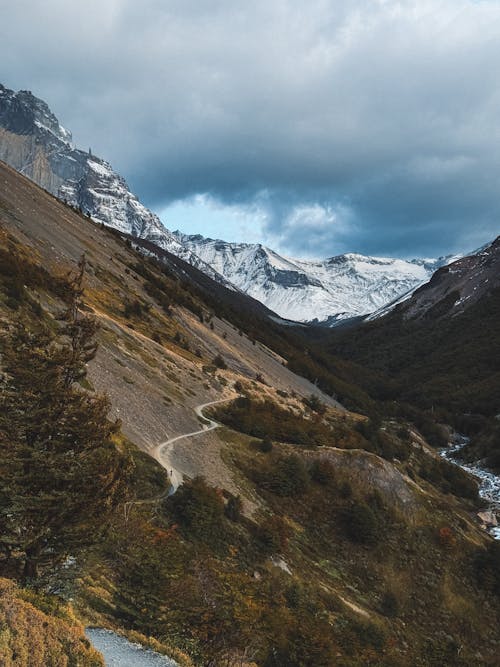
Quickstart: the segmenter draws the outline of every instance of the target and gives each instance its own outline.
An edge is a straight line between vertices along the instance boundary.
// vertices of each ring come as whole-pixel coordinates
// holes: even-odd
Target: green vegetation
[[[241,399],[217,411],[217,418],[238,430],[219,429],[217,437],[226,439],[222,454],[243,497],[210,486],[203,478],[188,479],[171,498],[167,496],[168,478],[151,457],[137,451],[107,419],[108,402],[85,384],[85,363],[95,352],[94,325],[81,304],[81,283],[38,275],[35,261],[17,254],[18,277],[11,288],[9,274],[0,272],[0,306],[8,322],[2,342],[2,379],[0,433],[1,575],[22,581],[29,577],[31,586],[6,594],[0,583],[0,661],[17,660],[19,644],[27,656],[37,645],[69,660],[87,667],[97,665],[78,628],[75,641],[66,641],[71,611],[62,598],[71,595],[80,614],[96,623],[151,637],[165,646],[175,646],[180,665],[283,667],[313,665],[400,667],[495,665],[498,657],[496,638],[500,614],[499,551],[471,522],[475,495],[467,477],[434,457],[414,439],[409,423],[420,423],[437,443],[443,432],[434,422],[445,414],[440,407],[393,403],[398,377],[347,356],[342,362],[334,349],[330,331],[305,344],[302,333],[272,325],[261,333],[258,312],[238,312],[238,302],[205,296],[212,284],[189,285],[171,270],[139,257],[128,268],[163,310],[144,308],[145,296],[121,293],[113,303],[112,317],[122,318],[126,302],[133,327],[160,321],[168,331],[146,333],[187,346],[192,343],[166,319],[173,305],[184,305],[204,321],[212,312],[226,316],[248,335],[269,345],[350,405],[364,408],[371,419],[334,413],[312,396],[288,410],[268,400]],[[41,615],[34,622],[15,606],[3,613],[3,603],[15,599]],[[64,299],[66,315],[58,321],[43,310],[49,294],[52,314]],[[37,555],[32,553],[35,520],[44,537]],[[76,558],[74,569],[62,566],[68,554]],[[51,664],[52,654],[45,652],[37,665]],[[255,382],[253,392],[273,392]],[[23,628],[33,625],[33,645]],[[482,422],[475,433],[485,433]]]
[[[456,317],[437,319],[433,316],[423,321],[405,320],[401,313],[396,312],[385,318],[364,325],[345,334],[333,334],[324,348],[326,352],[356,363],[368,371],[363,379],[360,373],[361,385],[374,396],[412,405],[424,410],[433,410],[436,417],[449,421],[461,415],[470,414],[472,423],[475,415],[493,416],[498,410],[498,387],[500,375],[498,364],[500,348],[500,289]],[[377,374],[378,385],[372,381],[369,373]],[[462,417],[461,427],[466,428],[466,420]]]
[[[144,285],[145,290],[162,308],[165,314],[170,315],[172,304],[174,303],[187,308],[203,321],[203,310],[200,305],[191,292],[189,285],[178,280],[165,265],[155,261],[142,259],[142,260],[130,265],[130,269],[139,275],[145,280]],[[147,263],[150,263],[155,270],[151,270],[147,267]]]
[[[343,517],[345,531],[349,538],[356,542],[364,544],[375,544],[381,540],[381,527],[379,519],[377,515],[367,503],[363,502],[360,503],[354,502],[346,508]]]
[[[68,284],[70,295],[62,326],[57,336],[41,324],[38,331],[31,330],[20,320],[2,342],[4,380],[0,397],[0,475],[1,529],[0,555],[8,565],[20,564],[25,579],[37,578],[40,567],[52,567],[97,535],[89,529],[89,523],[98,518],[101,525],[105,517],[122,496],[127,463],[111,443],[111,437],[117,426],[107,420],[109,404],[106,398],[80,390],[78,383],[86,376],[85,364],[95,355],[96,347],[93,341],[96,325],[94,320],[80,314],[84,262],[82,261],[79,275]]]
[[[3,298],[9,309],[16,311],[24,304],[35,316],[40,317],[42,312],[39,303],[30,293],[30,289],[46,290],[53,295],[63,299],[68,299],[68,282],[64,277],[54,275],[34,261],[10,238],[0,229],[0,283]]]
[[[227,369],[227,365],[225,361],[221,355],[217,354],[214,358],[212,362],[213,366],[221,370]]]
[[[245,397],[239,397],[229,405],[216,410],[216,418],[227,425],[257,438],[287,442],[310,447],[330,444],[334,445],[334,434],[329,426],[320,421],[314,420],[307,420],[289,410],[282,408],[270,400],[258,401]]]

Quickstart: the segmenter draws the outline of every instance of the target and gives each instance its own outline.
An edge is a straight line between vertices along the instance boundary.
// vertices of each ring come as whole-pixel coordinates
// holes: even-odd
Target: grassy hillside
[[[11,580],[0,578],[0,663],[4,667],[62,667],[69,665],[77,665],[81,667],[103,667],[104,663],[99,653],[92,648],[85,636],[83,626],[74,616],[68,607],[53,598],[17,588]]]
[[[81,620],[128,633],[173,656],[182,665],[284,667],[359,666],[496,665],[499,608],[499,555],[474,518],[479,505],[474,484],[465,474],[438,458],[421,434],[408,421],[386,418],[374,386],[392,382],[378,369],[366,369],[361,359],[341,361],[315,343],[306,350],[302,333],[272,325],[270,333],[244,330],[249,317],[234,300],[221,310],[204,294],[211,290],[194,275],[184,275],[180,264],[164,266],[141,256],[123,239],[98,227],[6,168],[0,181],[0,312],[2,356],[2,398],[10,413],[0,421],[1,520],[0,575],[20,584],[5,583],[5,597],[24,619],[19,599],[34,606],[34,643],[85,666],[92,657],[71,614],[70,597]],[[178,441],[174,465],[188,477],[173,496],[168,497],[169,477],[152,456],[167,438],[201,429],[194,407],[211,400],[244,396],[215,410],[227,427]],[[29,648],[31,639],[21,633],[7,610],[0,631],[0,649],[11,657],[15,641]],[[83,297],[72,320],[67,314],[75,294],[74,271],[83,252],[87,262]],[[359,408],[365,406],[369,415],[345,411],[317,388],[314,379]],[[70,353],[85,323],[92,335],[95,322],[101,327],[82,346],[78,364]],[[36,526],[51,529],[36,554],[28,532]],[[265,315],[257,308],[251,317],[262,329]],[[290,371],[293,366],[309,375],[311,383]],[[37,568],[22,568],[29,558],[37,560]],[[21,323],[23,346],[14,342]]]

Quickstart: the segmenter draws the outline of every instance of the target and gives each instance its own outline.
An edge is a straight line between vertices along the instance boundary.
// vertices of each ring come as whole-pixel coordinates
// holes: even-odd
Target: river
[[[447,460],[457,465],[477,478],[479,482],[479,496],[489,504],[487,510],[492,512],[495,517],[500,518],[500,476],[493,473],[483,468],[477,463],[465,463],[455,456],[469,442],[468,438],[462,435],[456,434],[452,443],[440,452],[441,456]],[[487,530],[495,539],[500,540],[500,526],[488,526]]]
[[[100,628],[87,628],[85,632],[87,637],[94,647],[103,655],[106,667],[178,667],[177,663],[169,658],[135,643],[130,642],[125,638],[111,631]]]

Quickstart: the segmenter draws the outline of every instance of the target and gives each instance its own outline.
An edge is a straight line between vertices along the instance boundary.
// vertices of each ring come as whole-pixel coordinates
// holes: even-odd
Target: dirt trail
[[[171,459],[172,447],[176,442],[182,439],[204,434],[221,426],[218,422],[208,418],[203,415],[203,410],[207,407],[232,400],[234,396],[205,403],[195,407],[195,412],[197,416],[208,422],[201,430],[177,436],[166,441],[158,445],[150,454],[168,471],[172,487],[170,493],[173,494],[182,482],[183,476],[174,466]]]

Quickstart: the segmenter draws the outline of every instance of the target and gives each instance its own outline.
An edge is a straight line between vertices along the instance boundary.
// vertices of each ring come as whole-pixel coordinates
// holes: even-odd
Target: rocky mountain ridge
[[[304,322],[310,321],[319,322],[332,326],[346,319],[374,312],[425,284],[437,269],[455,259],[451,256],[434,259],[421,259],[407,260],[366,256],[354,253],[349,253],[318,261],[296,259],[283,256],[260,244],[228,243],[224,241],[205,238],[200,235],[187,235],[175,230],[172,235],[186,248],[241,290],[259,301],[284,318]]]
[[[412,319],[427,317],[457,316],[496,290],[500,289],[500,235],[492,243],[482,247],[474,253],[459,259],[435,272],[429,282],[414,292],[410,299],[401,306],[403,310],[405,318]]]
[[[55,196],[80,209],[95,221],[140,238],[146,239],[186,260],[222,283],[227,283],[222,277],[215,274],[211,267],[205,266],[176,240],[174,236],[165,228],[158,217],[144,206],[130,190],[124,178],[115,172],[109,163],[91,153],[76,148],[72,143],[72,134],[62,126],[45,102],[37,98],[29,91],[13,92],[0,84],[0,159],[31,179]]]

